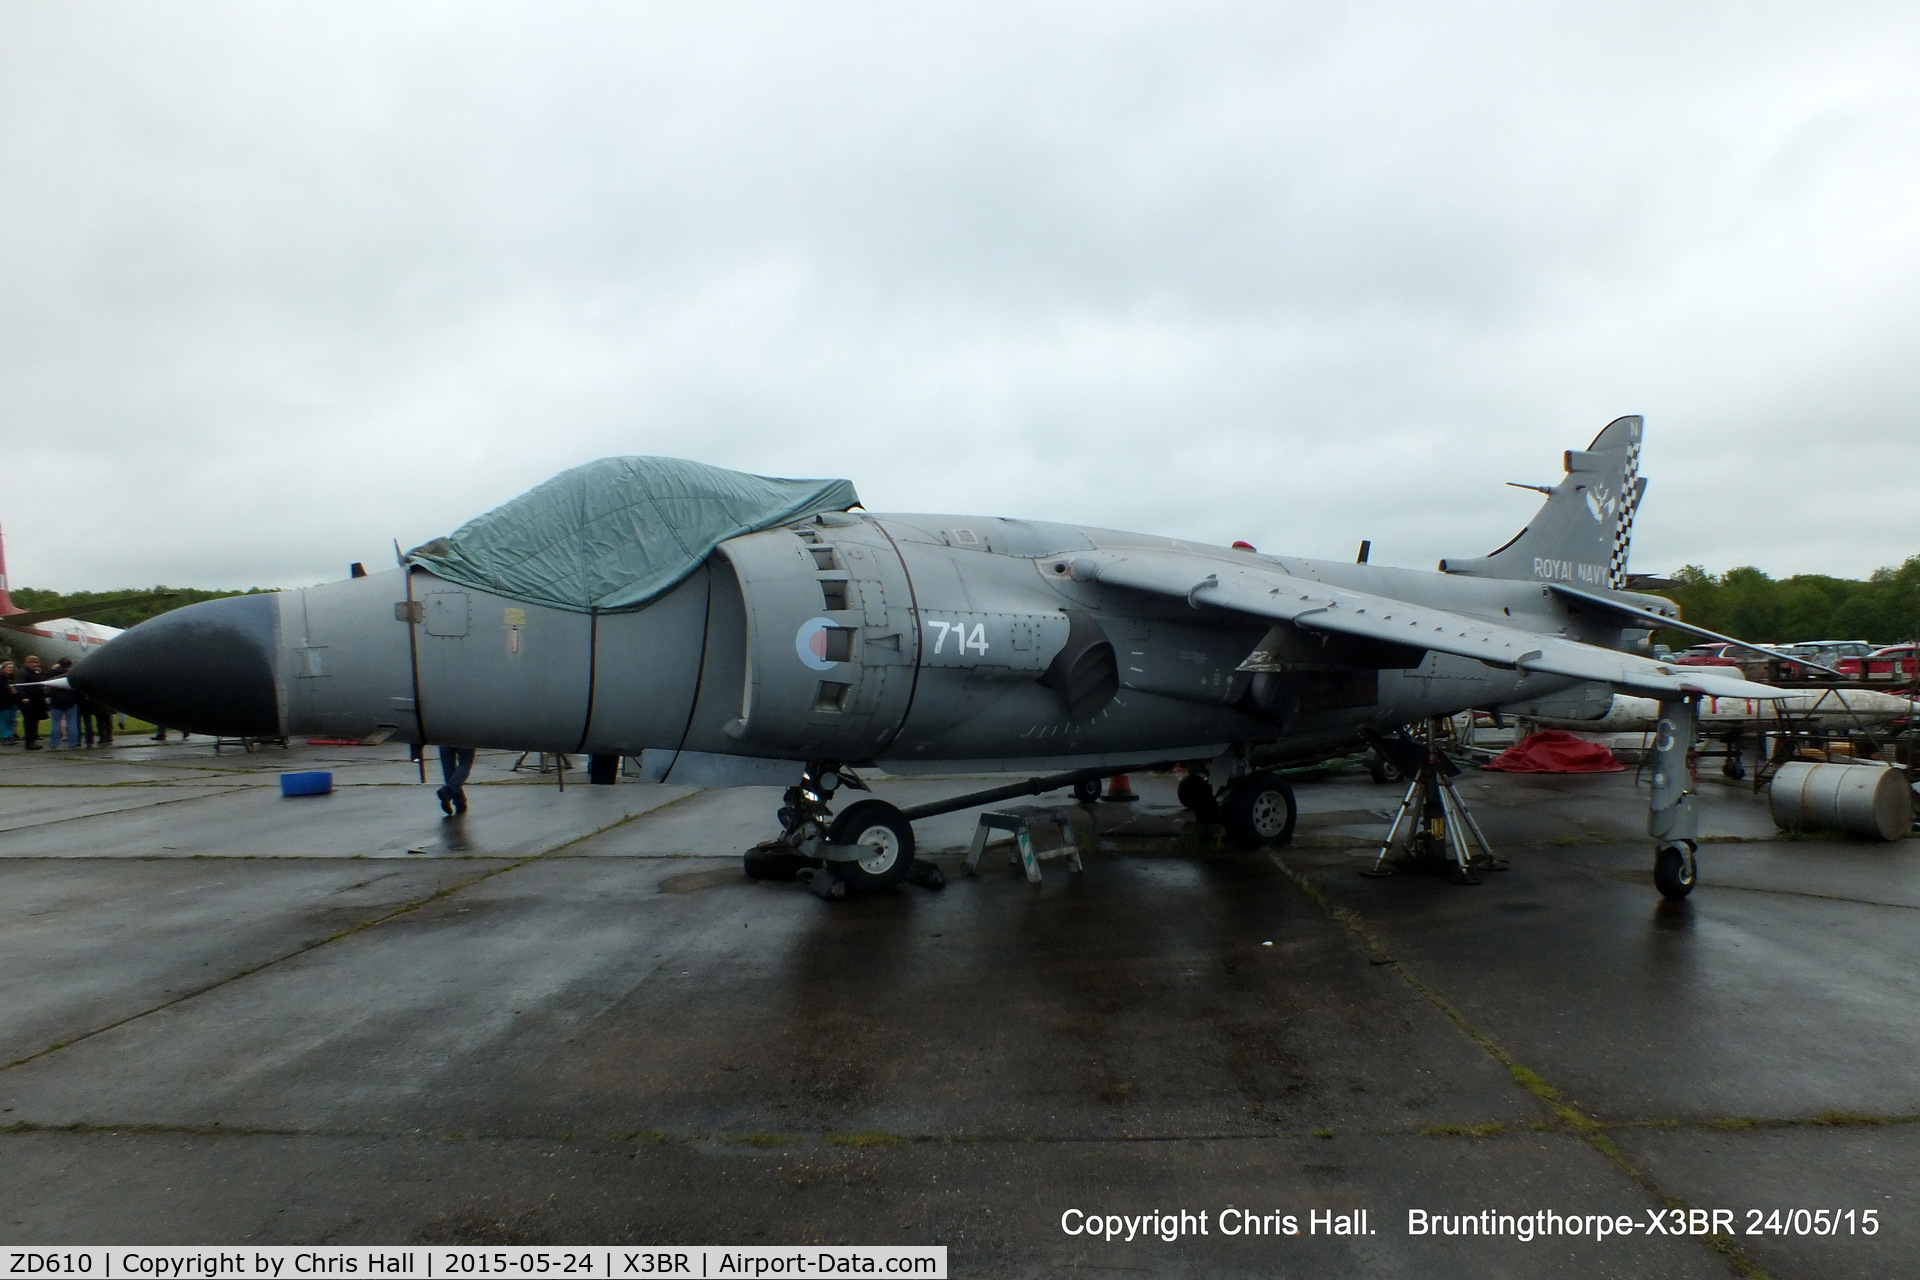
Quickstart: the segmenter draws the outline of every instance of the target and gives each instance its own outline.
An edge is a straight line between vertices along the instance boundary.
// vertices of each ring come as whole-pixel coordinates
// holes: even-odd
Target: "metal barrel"
[[[1795,761],[1782,765],[1771,783],[1770,806],[1775,825],[1788,830],[1837,830],[1852,836],[1889,841],[1901,839],[1912,827],[1912,794],[1903,770],[1868,764],[1835,764]]]

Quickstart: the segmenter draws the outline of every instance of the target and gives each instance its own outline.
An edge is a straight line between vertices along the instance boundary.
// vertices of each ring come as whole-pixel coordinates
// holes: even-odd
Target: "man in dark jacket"
[[[39,721],[45,718],[47,709],[44,691],[35,687],[48,676],[42,669],[37,655],[28,654],[16,677],[15,684],[23,727],[24,749],[30,751],[40,750],[39,737]]]

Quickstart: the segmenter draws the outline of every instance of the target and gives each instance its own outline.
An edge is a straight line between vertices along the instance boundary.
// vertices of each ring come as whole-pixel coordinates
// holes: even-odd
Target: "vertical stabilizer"
[[[1599,433],[1586,450],[1567,450],[1564,456],[1565,478],[1550,490],[1546,501],[1527,526],[1500,548],[1482,558],[1442,560],[1439,567],[1442,572],[1481,577],[1562,582],[1588,587],[1624,589],[1633,518],[1647,483],[1637,472],[1644,420],[1636,415],[1617,418]]]
[[[14,605],[11,599],[9,583],[7,577],[4,546],[4,535],[0,532],[0,617],[24,612]]]

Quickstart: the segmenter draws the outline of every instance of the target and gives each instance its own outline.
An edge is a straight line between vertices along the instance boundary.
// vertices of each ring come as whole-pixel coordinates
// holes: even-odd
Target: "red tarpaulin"
[[[1588,773],[1621,771],[1625,768],[1605,745],[1587,741],[1564,731],[1541,731],[1528,736],[1484,766],[1486,770],[1526,773]]]

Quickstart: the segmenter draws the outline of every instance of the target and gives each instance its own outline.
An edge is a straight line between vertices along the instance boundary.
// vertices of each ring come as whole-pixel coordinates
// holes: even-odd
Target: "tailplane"
[[[1568,450],[1563,457],[1567,475],[1548,491],[1548,498],[1530,523],[1506,544],[1482,558],[1441,560],[1441,572],[1482,577],[1544,581],[1625,590],[1632,521],[1648,482],[1637,474],[1644,419],[1636,415],[1617,418],[1599,433],[1586,450]]]

